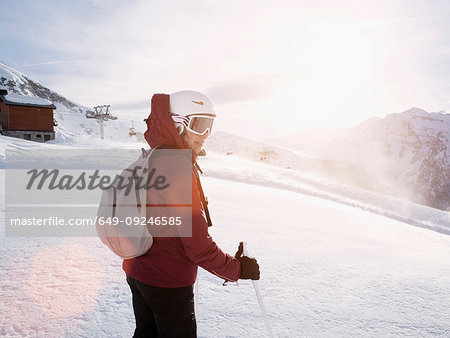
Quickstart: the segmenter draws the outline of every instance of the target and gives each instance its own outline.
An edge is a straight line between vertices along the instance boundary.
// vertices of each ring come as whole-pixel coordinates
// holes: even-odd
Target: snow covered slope
[[[350,206],[284,189],[266,186],[261,179],[260,185],[229,181],[231,175],[224,176],[204,160],[203,169],[220,178],[204,177],[204,187],[209,196],[214,224],[210,232],[220,246],[229,253],[234,253],[240,240],[246,240],[251,254],[258,258],[263,273],[259,284],[274,335],[278,337],[293,337],[306,336],[323,337],[450,336],[450,236],[417,227]],[[0,335],[10,337],[75,336],[88,337],[127,337],[132,335],[134,322],[130,294],[119,260],[96,238],[0,238],[0,267],[2,274],[0,285]],[[197,320],[199,337],[261,337],[265,335],[264,323],[250,281],[240,281],[238,285],[222,286],[222,280],[202,270],[199,275]],[[416,204],[415,213],[427,215],[431,209]],[[240,163],[245,172],[252,172],[253,168]],[[4,210],[4,201],[0,200],[0,210]],[[5,227],[1,216],[0,227]]]
[[[255,141],[247,138],[223,132],[215,132],[207,141],[205,148],[208,152],[210,150],[215,153],[227,155],[231,159],[236,158],[254,161],[261,163],[268,164],[274,167],[288,169],[296,172],[300,172],[322,177],[328,180],[332,180],[362,188],[374,190],[376,185],[364,171],[359,166],[346,162],[338,160],[327,159],[309,152],[302,151],[298,151],[269,143]]]
[[[211,229],[212,236],[224,250],[234,254],[239,240],[247,240],[251,254],[259,259],[263,276],[259,283],[274,334],[278,337],[322,336],[450,336],[450,217],[448,213],[401,200],[380,195],[327,180],[313,172],[286,168],[285,164],[296,165],[306,159],[317,160],[312,156],[272,147],[278,154],[269,160],[257,158],[267,145],[218,133],[216,141],[212,138],[207,157],[199,159],[205,172],[203,183],[209,198],[214,225]],[[119,260],[96,238],[5,238],[4,170],[0,170],[0,327],[0,336],[13,337],[69,336],[94,337],[110,336],[125,337],[132,335],[134,322],[130,294]],[[199,277],[197,318],[200,337],[256,337],[265,335],[263,320],[250,281],[224,287],[218,278],[200,269]],[[142,144],[68,135],[67,139],[43,144],[0,136],[0,149],[60,148],[139,148]],[[229,149],[227,142],[235,144]]]
[[[386,194],[397,196],[435,207],[450,210],[450,115],[443,112],[435,113],[430,113],[418,108],[413,108],[401,113],[391,114],[382,119],[372,118],[354,128],[336,131],[318,130],[299,135],[282,138],[272,141],[295,149],[313,152],[327,159],[343,161],[362,167],[367,175],[376,183],[377,190]]]

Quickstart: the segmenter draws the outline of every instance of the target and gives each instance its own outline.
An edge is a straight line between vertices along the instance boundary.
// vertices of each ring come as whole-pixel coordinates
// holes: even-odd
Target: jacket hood
[[[188,148],[184,141],[179,134],[169,113],[170,111],[170,96],[166,94],[154,94],[151,101],[151,112],[147,120],[147,130],[144,135],[145,139],[152,149],[163,144],[173,146],[180,149],[186,149]]]

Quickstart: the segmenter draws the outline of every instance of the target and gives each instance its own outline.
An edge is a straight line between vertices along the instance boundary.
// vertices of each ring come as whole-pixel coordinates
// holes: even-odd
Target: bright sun
[[[364,109],[365,104],[372,94],[375,55],[374,44],[367,31],[348,26],[320,23],[312,26],[306,31],[301,43],[296,45],[296,49],[293,54],[297,57],[298,73],[280,87],[280,94],[285,97],[284,102],[298,102],[297,106],[301,111],[292,109],[292,103],[287,111],[292,111],[293,115],[291,120],[304,124],[322,124],[326,118],[326,126],[339,126],[354,123],[356,111]]]

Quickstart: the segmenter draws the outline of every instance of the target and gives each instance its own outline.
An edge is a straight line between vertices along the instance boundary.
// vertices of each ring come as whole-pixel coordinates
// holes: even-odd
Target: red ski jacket
[[[238,260],[222,251],[213,240],[208,231],[208,223],[205,217],[205,212],[197,183],[197,179],[193,171],[192,176],[192,237],[154,237],[153,245],[147,253],[141,256],[123,261],[123,268],[126,274],[144,283],[159,287],[185,287],[193,284],[196,280],[198,265],[221,278],[231,281],[237,281],[240,275],[240,264]],[[169,95],[161,94],[155,94],[152,99],[151,113],[147,121],[148,129],[144,136],[152,149],[160,145],[167,145],[182,149],[188,148],[178,133],[169,114],[170,107],[169,100]]]

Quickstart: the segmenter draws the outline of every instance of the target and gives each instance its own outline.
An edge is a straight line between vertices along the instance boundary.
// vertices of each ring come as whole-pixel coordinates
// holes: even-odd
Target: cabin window
[[[24,134],[23,137],[25,140],[31,140],[31,134]]]

